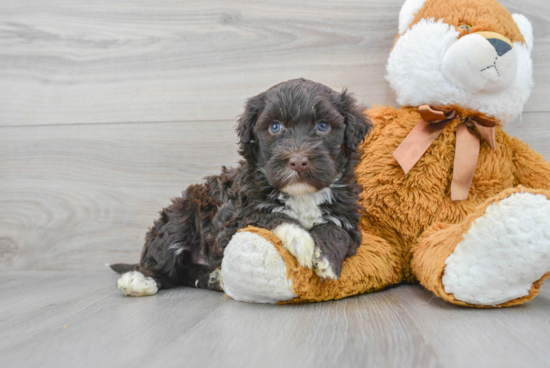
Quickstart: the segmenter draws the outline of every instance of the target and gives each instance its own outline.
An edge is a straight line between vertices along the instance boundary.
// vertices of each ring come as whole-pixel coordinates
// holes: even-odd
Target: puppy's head
[[[248,100],[245,111],[241,118],[237,129],[240,140],[240,152],[250,165],[265,174],[267,180],[272,187],[292,195],[311,193],[331,185],[339,175],[351,175],[354,166],[358,147],[371,128],[370,122],[351,96],[344,90],[341,94],[321,84],[303,79],[296,79],[279,84],[263,93]]]

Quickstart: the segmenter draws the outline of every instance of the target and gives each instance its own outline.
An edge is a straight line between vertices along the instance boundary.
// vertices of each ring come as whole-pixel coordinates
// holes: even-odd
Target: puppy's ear
[[[265,92],[264,92],[247,100],[244,113],[240,117],[238,121],[237,131],[239,139],[239,153],[249,162],[256,162],[258,151],[258,143],[255,131],[256,123],[265,106]]]
[[[370,120],[363,111],[364,109],[357,105],[355,98],[348,93],[346,89],[344,89],[337,99],[336,106],[344,117],[346,126],[345,131],[345,141],[347,148],[355,152],[372,128],[372,125]]]

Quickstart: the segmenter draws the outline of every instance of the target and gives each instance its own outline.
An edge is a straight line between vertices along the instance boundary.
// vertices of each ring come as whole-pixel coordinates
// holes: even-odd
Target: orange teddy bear
[[[225,251],[221,274],[225,292],[234,299],[257,302],[296,302],[329,300],[372,291],[403,282],[419,282],[438,296],[454,304],[481,307],[497,307],[521,304],[535,297],[544,279],[550,276],[550,165],[524,143],[507,135],[502,129],[502,124],[512,122],[521,112],[533,86],[531,53],[533,41],[531,24],[524,16],[510,13],[495,0],[407,0],[401,9],[398,35],[388,61],[387,78],[402,108],[378,107],[366,111],[376,127],[362,148],[362,160],[356,171],[358,180],[363,187],[361,202],[366,211],[362,219],[363,242],[356,255],[345,260],[340,280],[320,280],[311,269],[301,267],[270,231],[256,228],[247,228],[235,235]]]

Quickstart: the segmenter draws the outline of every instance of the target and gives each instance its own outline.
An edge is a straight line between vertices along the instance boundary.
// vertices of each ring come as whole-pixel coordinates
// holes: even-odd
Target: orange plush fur
[[[244,229],[261,236],[271,242],[281,254],[287,269],[287,276],[297,297],[287,302],[322,301],[373,291],[403,282],[419,282],[438,296],[454,304],[479,307],[499,307],[520,304],[535,297],[542,283],[550,274],[546,274],[533,283],[527,295],[495,305],[474,305],[458,300],[451,294],[446,293],[442,280],[447,260],[476,219],[482,217],[488,207],[516,193],[529,193],[545,195],[550,201],[550,166],[542,156],[532,150],[523,142],[506,134],[499,122],[496,133],[497,149],[493,151],[482,138],[478,163],[467,200],[452,202],[450,190],[455,155],[456,129],[462,118],[472,115],[487,115],[455,105],[438,107],[455,109],[458,115],[443,131],[410,172],[406,176],[392,154],[421,118],[416,107],[397,108],[380,105],[367,111],[375,128],[362,147],[362,159],[356,171],[359,183],[364,188],[360,200],[366,211],[362,219],[363,242],[356,256],[346,259],[340,280],[320,280],[311,269],[301,267],[270,231],[254,228]],[[415,14],[409,29],[422,19],[434,18],[457,28],[463,36],[466,31],[457,27],[463,24],[471,26],[470,32],[487,31],[499,33],[514,42],[526,42],[509,12],[495,0],[427,0]]]
[[[368,111],[375,125],[375,131],[364,146],[363,159],[357,171],[359,181],[363,186],[362,203],[366,211],[363,221],[364,232],[376,233],[387,240],[389,245],[399,247],[399,272],[403,281],[413,282],[418,280],[427,288],[448,301],[456,302],[452,296],[446,294],[441,285],[441,278],[446,259],[463,238],[463,234],[474,220],[483,214],[488,205],[515,192],[524,191],[545,195],[550,199],[550,166],[541,155],[531,150],[525,143],[509,136],[499,127],[497,131],[497,151],[491,151],[486,142],[482,142],[478,164],[468,199],[454,203],[449,196],[455,148],[455,134],[457,119],[450,123],[409,174],[405,175],[393,157],[393,152],[421,118],[415,108],[376,107]],[[526,189],[537,188],[542,190]]]
[[[464,24],[472,26],[468,33],[473,33],[481,31],[489,31],[498,33],[514,41],[526,42],[518,27],[511,18],[510,14],[506,8],[494,0],[465,0],[461,1],[437,0],[430,0],[417,12],[409,28],[416,24],[422,19],[432,18],[435,19],[443,19],[444,22],[455,27],[460,31],[462,36],[466,34],[466,30],[457,28]]]

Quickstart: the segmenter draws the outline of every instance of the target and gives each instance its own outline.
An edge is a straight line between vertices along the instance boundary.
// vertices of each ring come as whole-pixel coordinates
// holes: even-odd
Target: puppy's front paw
[[[313,261],[315,273],[321,278],[326,279],[332,279],[337,280],[339,277],[334,271],[330,262],[327,257],[323,256],[320,249],[316,248],[314,252],[314,257]]]
[[[305,230],[299,226],[294,224],[286,223],[287,224],[282,224],[273,229],[273,233],[282,241],[283,245],[297,260],[301,265],[306,267],[311,268],[313,264],[314,248],[314,241],[311,235]]]

